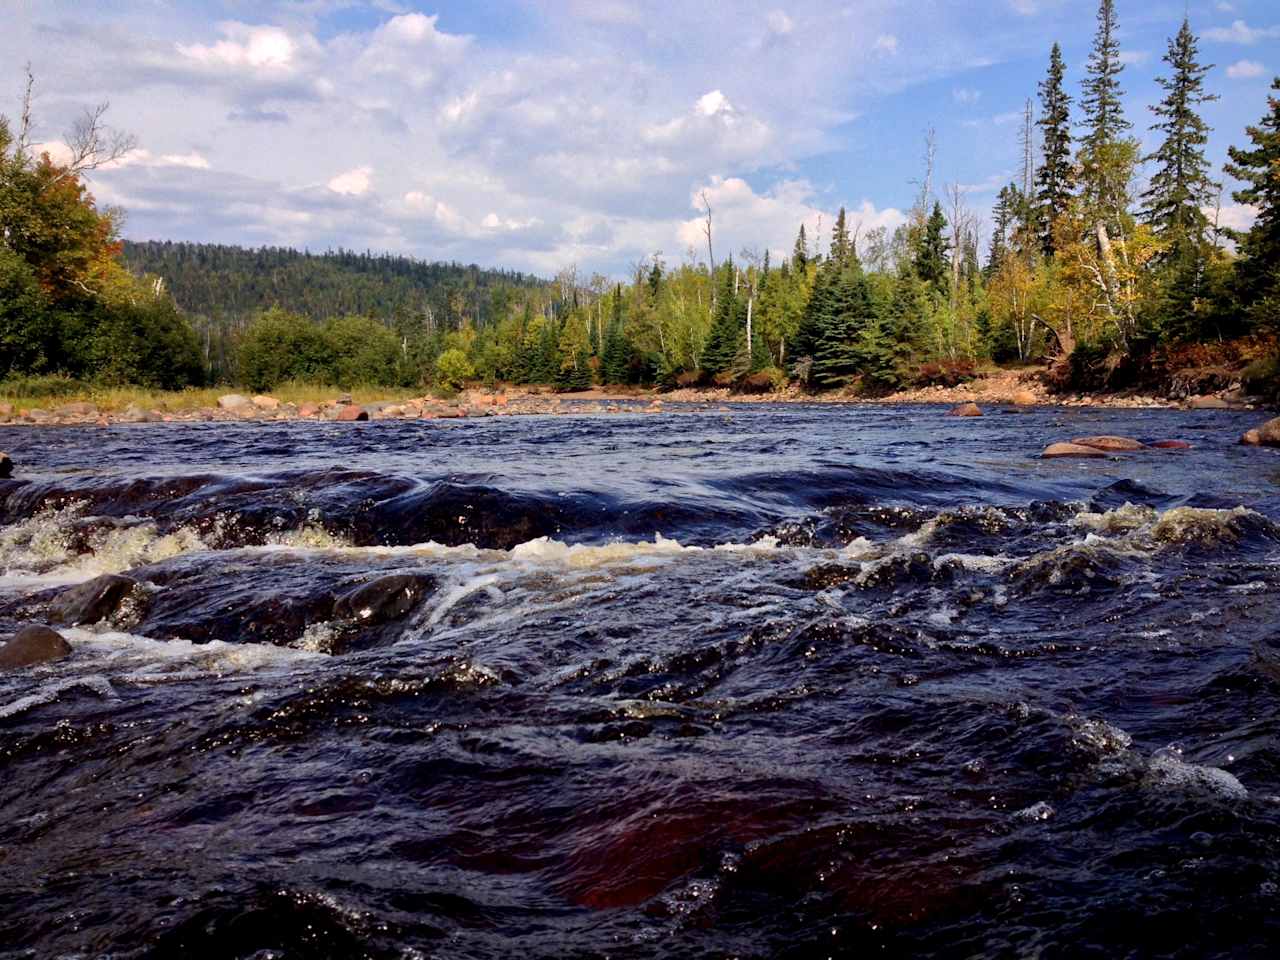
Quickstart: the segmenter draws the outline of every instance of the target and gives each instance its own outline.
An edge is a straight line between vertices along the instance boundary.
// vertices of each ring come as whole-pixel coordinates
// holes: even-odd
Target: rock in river
[[[1078,446],[1088,447],[1103,451],[1132,451],[1146,449],[1144,444],[1132,438],[1118,436],[1103,435],[1072,439],[1071,443]]]
[[[6,479],[12,476],[13,468],[13,462],[7,453],[0,452],[0,479]]]
[[[72,648],[60,634],[46,626],[32,624],[22,628],[7,643],[0,647],[0,670],[26,667],[63,659],[71,654]]]
[[[339,408],[335,419],[339,421],[369,421],[369,413],[364,408],[353,405],[345,405]]]
[[[1257,428],[1248,431],[1241,437],[1241,444],[1280,447],[1280,416],[1268,421]]]
[[[55,598],[49,607],[49,617],[52,622],[74,626],[99,622],[112,616],[139,586],[138,582],[130,577],[114,574],[107,574],[69,588]]]
[[[949,411],[949,415],[960,417],[978,417],[982,416],[982,412],[980,408],[976,403],[970,402],[965,402],[954,407]]]
[[[1107,456],[1105,452],[1096,448],[1073,443],[1059,442],[1048,445],[1041,455],[1043,459],[1076,457],[1087,458],[1098,458]]]
[[[338,598],[335,603],[334,616],[340,619],[348,619],[367,624],[380,624],[401,618],[415,608],[435,588],[435,578],[425,574],[390,574],[360,585]]]

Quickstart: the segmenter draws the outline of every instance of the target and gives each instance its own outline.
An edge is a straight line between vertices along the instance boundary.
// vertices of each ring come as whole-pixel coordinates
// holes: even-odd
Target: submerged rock
[[[966,402],[953,407],[949,412],[949,416],[966,417],[982,417],[982,410],[976,403],[970,402]]]
[[[337,599],[334,606],[335,617],[367,624],[380,624],[401,618],[418,606],[435,588],[435,578],[427,574],[393,574],[381,577],[360,585]]]
[[[0,648],[0,669],[12,669],[32,666],[64,659],[72,653],[72,648],[60,634],[46,626],[31,624],[23,627],[5,644]]]
[[[1058,442],[1047,446],[1040,457],[1045,459],[1078,457],[1083,458],[1099,458],[1107,455],[1103,450],[1074,443]]]
[[[1258,427],[1247,431],[1242,437],[1240,443],[1247,445],[1280,447],[1280,417],[1270,420]]]
[[[107,574],[69,588],[56,597],[49,608],[49,617],[52,622],[74,626],[97,623],[114,615],[124,602],[137,591],[140,583],[129,577],[116,574]]]
[[[1182,450],[1192,449],[1192,445],[1186,441],[1180,440],[1158,440],[1148,445],[1152,448]]]
[[[1071,443],[1078,446],[1088,447],[1104,451],[1132,451],[1146,449],[1144,444],[1132,438],[1118,436],[1103,435],[1072,439]]]

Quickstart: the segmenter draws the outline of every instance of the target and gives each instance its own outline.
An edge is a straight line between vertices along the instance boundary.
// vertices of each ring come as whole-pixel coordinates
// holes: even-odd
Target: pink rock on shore
[[[1280,447],[1280,417],[1276,417],[1256,428],[1247,431],[1242,437],[1240,442],[1246,445]]]
[[[369,420],[369,415],[367,411],[361,407],[353,405],[344,405],[339,410],[335,419],[339,421],[349,422],[356,421],[365,421]]]

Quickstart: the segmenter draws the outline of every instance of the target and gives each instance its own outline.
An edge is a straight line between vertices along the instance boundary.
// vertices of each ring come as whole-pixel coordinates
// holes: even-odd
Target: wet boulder
[[[1095,448],[1074,443],[1058,442],[1047,446],[1041,455],[1042,459],[1067,458],[1100,458],[1108,456],[1106,452]]]
[[[953,407],[947,414],[951,416],[962,417],[982,417],[982,411],[976,403],[970,402],[966,402]]]
[[[367,421],[370,419],[368,411],[361,407],[353,405],[344,405],[339,408],[335,420],[344,422]]]
[[[1280,416],[1270,420],[1258,427],[1248,431],[1241,437],[1241,443],[1246,445],[1280,447]]]
[[[1148,446],[1152,448],[1159,449],[1186,450],[1193,448],[1189,442],[1181,440],[1171,439],[1169,440],[1160,440],[1152,442]]]
[[[0,479],[7,479],[11,477],[13,472],[13,462],[7,453],[0,452]]]
[[[1021,406],[1031,406],[1036,405],[1038,401],[1036,395],[1030,390],[1026,389],[1022,389],[1015,392],[1011,397],[1011,401],[1014,405]]]
[[[64,659],[72,653],[72,648],[59,633],[46,626],[33,624],[22,627],[7,643],[0,647],[0,670],[23,668]]]
[[[1126,437],[1106,435],[1075,438],[1070,443],[1079,446],[1088,447],[1098,450],[1111,452],[1134,451],[1145,449],[1145,445],[1134,439]]]
[[[334,618],[354,621],[362,624],[377,625],[400,619],[416,608],[435,588],[436,582],[434,577],[421,573],[405,573],[382,576],[358,586],[337,598],[334,607]]]
[[[97,623],[115,616],[127,602],[144,597],[138,581],[124,575],[108,574],[71,587],[55,597],[49,608],[49,618],[52,622],[72,626]]]

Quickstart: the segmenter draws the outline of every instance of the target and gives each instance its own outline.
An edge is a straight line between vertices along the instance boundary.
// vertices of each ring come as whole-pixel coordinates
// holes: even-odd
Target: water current
[[[1280,935],[1280,452],[1234,444],[1258,414],[1077,409],[948,418],[939,407],[738,407],[431,422],[186,424],[4,430],[19,475],[0,484],[0,638],[27,622],[54,623],[74,648],[67,660],[0,674],[0,957],[305,957],[1274,957]],[[1108,432],[1194,445],[1083,461],[1037,459],[1049,441]]]

